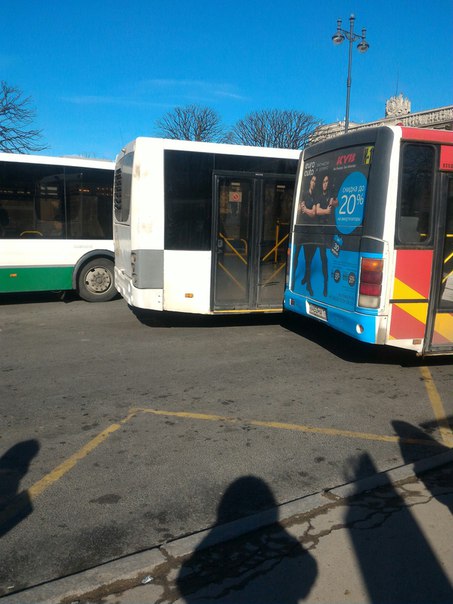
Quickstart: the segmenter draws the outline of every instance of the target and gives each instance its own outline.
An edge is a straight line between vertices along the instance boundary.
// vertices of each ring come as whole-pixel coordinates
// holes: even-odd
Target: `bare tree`
[[[195,105],[189,105],[184,107],[177,107],[158,120],[156,122],[157,134],[162,137],[171,139],[214,142],[221,140],[224,130],[221,123],[221,119],[215,111],[209,108]]]
[[[16,87],[9,86],[5,81],[2,81],[0,87],[0,151],[17,153],[36,152],[47,148],[39,144],[42,134],[40,130],[26,128],[35,120],[35,111],[31,106],[31,97],[24,97],[21,90]]]
[[[282,110],[274,109],[257,111],[249,114],[243,119],[239,120],[228,134],[225,140],[234,144],[291,149],[303,149],[309,141],[310,135],[314,129],[320,125],[321,121],[311,115],[295,110]]]

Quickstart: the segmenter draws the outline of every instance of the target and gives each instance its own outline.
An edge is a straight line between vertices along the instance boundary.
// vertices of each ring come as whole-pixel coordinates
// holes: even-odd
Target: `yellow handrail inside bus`
[[[263,262],[274,252],[274,263],[276,264],[278,260],[278,250],[284,241],[289,238],[289,233],[280,240],[279,239],[280,224],[288,227],[289,223],[281,222],[277,219],[275,230],[275,246],[260,260]]]
[[[229,239],[225,237],[222,233],[219,233],[220,236],[231,250],[233,251],[233,253],[237,255],[245,265],[247,265],[247,261],[234,246],[230,243]],[[247,254],[247,243],[245,240],[241,239],[242,242],[244,242],[246,251]]]
[[[37,235],[41,237],[43,237],[43,235],[40,231],[34,230],[27,230],[22,232],[21,232],[19,236],[22,237],[28,235]]]
[[[229,270],[228,270],[219,260],[218,265],[226,274],[235,284],[237,287],[243,291],[245,291],[245,287],[241,284]]]

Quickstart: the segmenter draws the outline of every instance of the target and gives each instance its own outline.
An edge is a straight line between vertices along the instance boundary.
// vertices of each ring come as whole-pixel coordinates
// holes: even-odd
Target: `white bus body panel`
[[[115,267],[115,280],[116,288],[129,305],[140,308],[160,311],[164,310],[193,313],[210,314],[211,276],[211,269],[212,257],[210,251],[176,251],[166,250],[164,254],[164,289],[139,289],[133,285],[131,277],[126,274],[124,270]]]
[[[108,250],[113,252],[113,242],[110,240],[98,240],[32,239],[0,239],[0,251],[1,265],[4,267],[32,267],[74,266],[83,255],[94,250]]]
[[[130,221],[131,229],[131,250],[145,249],[164,250],[164,245],[164,142],[169,142],[158,139],[161,144],[156,145],[152,139],[139,138],[135,141],[133,174],[132,183],[132,197]]]
[[[177,251],[165,250],[164,255],[164,310],[205,314],[210,313],[211,275],[212,255],[210,251]]]
[[[137,288],[132,284],[132,280],[124,275],[122,271],[115,267],[115,286],[117,290],[130,306],[142,309],[162,311],[163,310],[163,289],[141,289]]]

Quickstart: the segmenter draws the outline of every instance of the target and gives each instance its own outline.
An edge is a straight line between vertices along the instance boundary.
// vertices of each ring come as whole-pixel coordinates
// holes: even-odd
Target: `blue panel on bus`
[[[301,172],[302,179],[294,221],[294,229],[291,251],[289,286],[285,293],[284,304],[285,308],[323,321],[347,334],[364,341],[375,342],[376,310],[366,310],[357,312],[361,248],[369,172],[373,155],[373,146],[358,145],[331,151],[304,161]]]
[[[363,342],[372,343],[377,343],[377,321],[378,317],[374,314],[364,314],[356,312],[347,311],[341,308],[332,307],[327,305],[323,306],[320,302],[311,300],[303,296],[293,296],[290,291],[286,289],[284,300],[284,308],[298,314],[313,318],[327,324],[332,327],[341,332]]]
[[[335,208],[335,221],[338,231],[343,234],[348,235],[352,233],[356,228],[361,226],[363,221],[364,210],[367,186],[367,177],[359,171],[355,171],[347,176],[342,183],[338,192],[338,204]]]
[[[295,256],[293,261],[292,292],[351,311],[355,310],[356,303],[359,272],[359,251],[360,239],[356,237],[348,237],[348,247],[355,246],[356,250],[342,250],[343,239],[337,235],[330,238],[326,235],[322,235],[322,239],[314,237],[308,243],[306,235],[304,244],[296,245]]]

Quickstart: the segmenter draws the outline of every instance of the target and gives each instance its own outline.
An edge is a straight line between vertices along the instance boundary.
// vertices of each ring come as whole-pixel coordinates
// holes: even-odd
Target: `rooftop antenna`
[[[396,85],[395,96],[398,96],[399,82],[399,69],[398,67],[397,74]]]

